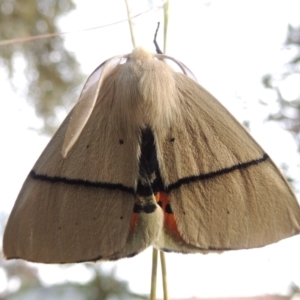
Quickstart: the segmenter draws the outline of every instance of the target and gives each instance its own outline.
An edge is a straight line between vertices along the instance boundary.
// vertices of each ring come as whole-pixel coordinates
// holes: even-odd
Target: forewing
[[[74,108],[72,113],[72,117],[68,123],[68,127],[65,133],[64,140],[62,147],[62,155],[65,157],[76,142],[81,133],[83,129],[86,125],[92,113],[98,99],[101,88],[103,84],[104,80],[107,76],[121,61],[121,57],[114,57],[104,62],[94,70],[94,72],[89,76],[84,85],[78,100],[77,104]]]
[[[130,233],[130,225],[135,198],[134,190],[138,176],[139,138],[138,131],[131,133],[129,138],[122,132],[120,123],[112,104],[114,93],[110,85],[104,84],[100,99],[98,99],[93,111],[76,142],[64,159],[61,152],[65,134],[73,112],[70,113],[44,151],[33,168],[23,186],[7,225],[4,237],[4,253],[7,258],[22,258],[31,261],[53,263],[62,263],[105,259],[119,252],[125,245]],[[137,244],[137,252],[141,250]],[[130,254],[123,251],[122,255]]]
[[[260,147],[246,131],[215,98],[192,80],[182,74],[175,74],[179,98],[179,104],[182,118],[180,127],[173,124],[167,137],[163,137],[156,132],[156,140],[160,169],[164,183],[167,187],[168,196],[176,222],[178,231],[185,242],[204,250],[226,250],[259,247],[299,233],[300,211],[298,203],[289,186],[273,163]]]

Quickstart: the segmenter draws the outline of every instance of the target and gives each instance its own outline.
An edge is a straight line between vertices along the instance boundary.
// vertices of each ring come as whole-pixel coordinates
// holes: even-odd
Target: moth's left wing
[[[3,242],[4,255],[9,259],[20,258],[36,262],[51,263],[65,263],[115,259],[136,254],[150,245],[160,229],[160,209],[151,214],[135,213],[136,189],[139,173],[140,139],[140,128],[131,125],[132,133],[125,132],[121,122],[120,107],[116,104],[115,88],[118,82],[118,72],[114,68],[101,83],[101,93],[99,93],[99,84],[96,79],[100,76],[101,67],[91,76],[92,82],[88,81],[75,108],[67,117],[43,152],[24,183],[9,219],[5,230]],[[65,155],[62,153],[64,142],[68,146]]]

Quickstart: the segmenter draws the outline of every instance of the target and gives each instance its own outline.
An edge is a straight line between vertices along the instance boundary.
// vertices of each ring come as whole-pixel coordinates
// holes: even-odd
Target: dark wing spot
[[[175,138],[170,138],[170,142],[172,142],[172,144],[175,140]]]
[[[143,206],[139,204],[134,203],[136,204],[134,204],[133,212],[136,213],[141,213],[143,210]]]
[[[169,203],[166,205],[165,212],[169,214],[173,214],[173,211],[170,204]]]
[[[124,140],[123,139],[119,139],[119,144],[124,144]]]

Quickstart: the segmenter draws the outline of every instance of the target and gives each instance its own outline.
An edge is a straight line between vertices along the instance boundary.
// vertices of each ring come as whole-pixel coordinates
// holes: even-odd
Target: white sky
[[[299,23],[300,1],[296,0],[226,0],[213,0],[210,6],[204,5],[205,1],[195,0],[170,0],[170,17],[167,54],[175,57],[187,65],[197,77],[199,83],[212,93],[241,121],[246,119],[251,121],[251,132],[270,155],[278,164],[285,163],[290,166],[290,174],[295,177],[299,174],[300,161],[293,139],[276,124],[263,122],[270,111],[276,109],[274,95],[263,90],[260,79],[264,74],[272,72],[278,73],[287,56],[286,52],[282,50],[282,44],[286,36],[287,23]],[[289,284],[293,281],[300,285],[299,273],[300,267],[300,237],[296,237],[259,249],[226,253],[219,255],[191,255],[167,254],[170,297],[192,296],[207,297],[253,295],[271,293],[287,293]],[[23,80],[22,75],[16,79],[18,90],[12,91],[8,85],[6,75],[0,70],[1,89],[0,94],[0,131],[2,142],[0,161],[1,172],[0,207],[6,214],[10,211],[25,177],[50,138],[38,135],[32,128],[40,125],[34,114],[33,110],[22,97]],[[88,75],[104,60],[117,54],[127,53],[133,50],[127,22],[82,33],[66,35],[66,46],[76,54],[84,72]],[[62,32],[108,24],[126,18],[125,5],[122,0],[98,1],[97,0],[77,1],[77,10],[61,19]],[[151,249],[135,257],[114,263],[102,263],[105,270],[116,266],[118,276],[129,281],[131,290],[142,293],[149,293],[151,265]],[[157,9],[134,20],[138,43],[154,51],[152,40],[157,21],[162,20],[162,10]],[[57,266],[48,266],[41,268],[41,276],[48,284],[66,279],[80,281],[88,277],[79,265],[74,267],[77,271],[57,271]],[[132,15],[147,10],[150,1],[137,1],[132,1],[133,7]],[[21,75],[25,63],[21,59],[18,68]],[[268,107],[258,104],[259,99],[269,102]],[[291,79],[299,86],[300,77]],[[159,40],[162,49],[162,30]],[[161,283],[157,286],[161,297]],[[293,88],[294,94],[300,91]]]

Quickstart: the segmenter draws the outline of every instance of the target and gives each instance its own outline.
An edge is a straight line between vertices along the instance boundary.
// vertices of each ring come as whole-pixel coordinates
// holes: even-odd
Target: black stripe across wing
[[[50,176],[46,175],[38,174],[33,170],[30,172],[30,176],[34,179],[43,181],[47,181],[53,183],[63,183],[71,185],[82,185],[87,187],[91,187],[102,188],[112,190],[120,190],[134,195],[136,194],[134,188],[131,188],[118,183],[117,184],[104,182],[95,182],[87,180],[79,179],[72,179],[64,177],[54,176]]]
[[[230,167],[204,174],[187,177],[182,178],[175,182],[169,185],[168,188],[164,188],[160,175],[159,170],[157,167],[156,179],[152,182],[151,187],[147,185],[143,185],[139,182],[137,191],[132,187],[128,187],[118,183],[96,182],[87,180],[79,179],[72,179],[64,177],[56,176],[50,176],[42,174],[37,174],[33,169],[30,173],[31,177],[36,180],[47,181],[53,183],[61,183],[73,185],[82,185],[88,187],[102,188],[106,189],[115,190],[120,190],[131,194],[135,196],[137,194],[141,196],[148,196],[151,190],[154,194],[157,192],[162,191],[169,192],[174,189],[179,188],[183,185],[195,182],[209,179],[235,171],[241,169],[245,169],[251,166],[256,165],[265,161],[270,157],[265,153],[261,158],[252,160],[248,162],[237,164]]]
[[[265,153],[261,158],[252,160],[244,163],[240,163],[227,168],[222,169],[215,171],[209,173],[192,176],[187,177],[179,179],[179,180],[171,184],[167,187],[166,192],[169,192],[174,189],[180,188],[182,185],[190,183],[209,179],[232,172],[236,170],[243,169],[245,169],[251,166],[256,165],[263,162],[269,158],[269,156]]]

